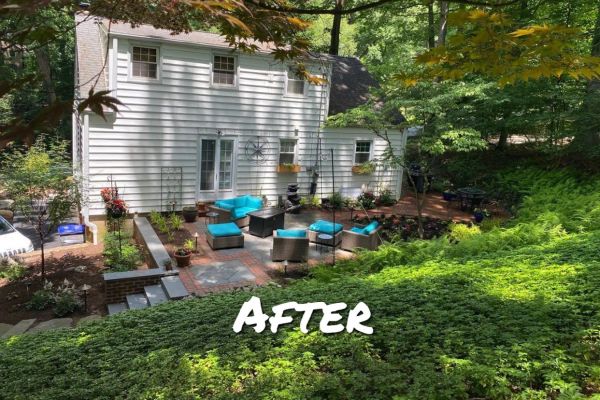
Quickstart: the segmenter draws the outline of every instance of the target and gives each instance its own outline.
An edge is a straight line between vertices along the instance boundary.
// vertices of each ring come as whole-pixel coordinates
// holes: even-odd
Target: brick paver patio
[[[180,277],[187,290],[199,296],[214,292],[252,286],[265,285],[275,273],[281,275],[283,263],[271,261],[272,237],[260,238],[248,234],[247,228],[243,228],[245,244],[244,248],[234,249],[212,250],[206,240],[206,218],[199,218],[198,222],[184,224],[192,235],[198,233],[199,254],[192,257],[191,266],[180,270]],[[438,194],[428,194],[424,210],[424,215],[435,218],[465,222],[472,221],[472,214],[459,210],[455,205],[449,205]],[[304,210],[298,215],[285,214],[285,228],[305,228],[318,219],[332,220],[331,211],[316,210]],[[407,194],[394,207],[383,207],[367,211],[369,215],[390,214],[416,216],[415,198]],[[322,253],[311,243],[309,254],[309,266],[322,262],[332,262],[332,251]],[[352,227],[349,211],[337,211],[336,222],[343,224],[345,229]],[[341,250],[336,250],[336,258],[352,257],[351,253]],[[297,268],[299,264],[289,263],[289,268]],[[364,212],[354,211],[354,215],[364,215]]]

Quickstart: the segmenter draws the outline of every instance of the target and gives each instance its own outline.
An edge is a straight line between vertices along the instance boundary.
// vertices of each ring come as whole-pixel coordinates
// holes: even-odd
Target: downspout
[[[83,118],[82,143],[82,159],[81,165],[84,189],[83,192],[85,198],[85,202],[82,208],[82,215],[84,224],[92,236],[92,243],[96,246],[98,243],[98,229],[96,225],[89,220],[89,209],[88,205],[89,197],[89,181],[84,181],[89,178],[89,134],[89,113],[84,111]]]

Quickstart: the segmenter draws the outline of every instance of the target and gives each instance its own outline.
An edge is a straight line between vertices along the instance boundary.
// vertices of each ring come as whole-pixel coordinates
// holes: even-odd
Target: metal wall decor
[[[161,167],[161,211],[173,212],[182,209],[182,167]]]
[[[268,160],[268,156],[270,144],[266,139],[257,136],[256,139],[250,139],[246,142],[245,147],[245,155],[247,160],[252,161],[257,165],[265,164]]]

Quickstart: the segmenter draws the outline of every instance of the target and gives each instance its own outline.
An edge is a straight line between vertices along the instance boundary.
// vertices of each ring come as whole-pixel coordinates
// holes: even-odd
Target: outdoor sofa
[[[218,223],[234,222],[239,227],[244,227],[249,225],[249,218],[248,213],[259,210],[263,207],[262,199],[248,195],[243,195],[234,198],[218,200],[213,205],[209,205],[209,211],[218,213],[219,215],[216,221]]]

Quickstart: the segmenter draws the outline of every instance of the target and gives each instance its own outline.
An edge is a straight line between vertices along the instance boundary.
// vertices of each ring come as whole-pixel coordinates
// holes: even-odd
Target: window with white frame
[[[298,74],[294,67],[289,66],[287,72],[287,80],[286,93],[293,95],[304,95],[305,85],[305,81],[303,76]]]
[[[135,46],[132,49],[132,60],[131,73],[132,77],[150,79],[158,79],[158,49],[156,48]]]
[[[362,164],[371,160],[371,152],[372,142],[370,141],[358,140],[360,141],[356,141],[354,163],[357,164]]]
[[[212,83],[216,85],[231,86],[235,86],[236,82],[236,66],[235,57],[229,56],[215,55],[213,58],[213,74]]]
[[[280,143],[279,164],[294,164],[295,160],[296,144],[296,140],[290,139],[281,139]]]

